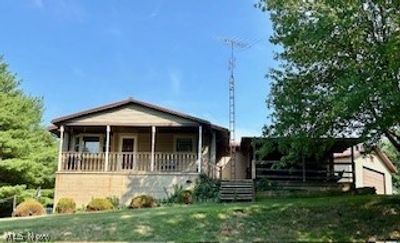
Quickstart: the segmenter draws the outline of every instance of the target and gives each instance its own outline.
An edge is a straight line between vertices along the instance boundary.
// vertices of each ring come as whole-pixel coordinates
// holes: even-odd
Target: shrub
[[[210,178],[206,175],[205,174],[201,174],[197,180],[194,188],[193,193],[194,198],[198,201],[217,201],[219,196],[220,185],[220,181]]]
[[[179,198],[181,199],[178,202],[178,203],[191,204],[193,201],[192,195],[192,191],[190,190],[184,190],[181,194]]]
[[[170,195],[170,192],[169,194],[167,188],[164,188],[165,191],[167,195],[166,202],[167,203],[178,203],[180,199],[181,195],[182,194],[184,190],[182,186],[183,185],[175,184],[173,186],[173,191]]]
[[[53,206],[54,190],[55,189],[41,189],[41,194],[39,198],[38,199],[40,203],[46,207],[51,207]],[[35,192],[36,194],[36,189]]]
[[[353,194],[360,195],[372,195],[376,194],[376,189],[373,187],[362,187],[360,188],[355,188],[352,192]]]
[[[36,198],[37,194],[37,189],[27,189],[26,185],[16,185],[14,186],[0,186],[0,200],[6,199],[4,203],[0,203],[0,217],[8,217],[12,215],[13,208],[13,196],[15,195],[17,199],[17,204],[24,202],[27,199],[34,198],[38,200],[44,207],[48,206],[51,207],[53,203],[53,189],[41,189],[40,192],[39,198]]]
[[[58,202],[56,208],[56,212],[59,213],[74,213],[76,209],[76,204],[73,199],[69,198],[61,198]]]
[[[256,187],[256,191],[263,191],[278,190],[282,189],[276,183],[276,182],[271,181],[265,178],[264,178],[257,180],[255,184]]]
[[[28,199],[18,205],[13,213],[14,218],[15,217],[19,217],[34,216],[42,215],[46,214],[45,210],[42,204],[36,200],[32,199]]]
[[[112,204],[108,199],[104,198],[92,198],[92,199],[86,207],[87,211],[98,211],[109,210],[113,209],[113,205]]]
[[[119,202],[119,198],[116,196],[109,196],[111,197],[107,197],[107,198],[111,203],[115,209],[119,208],[120,203]]]
[[[155,207],[155,201],[153,197],[145,195],[141,195],[134,197],[131,201],[131,202],[129,206],[131,208],[150,208]]]
[[[189,204],[193,202],[192,195],[193,194],[191,190],[184,190],[182,185],[176,184],[174,184],[173,187],[173,191],[170,195],[167,191],[165,187],[165,190],[167,194],[167,198],[162,201],[165,203],[182,203]]]
[[[0,189],[0,199],[3,203],[0,203],[0,217],[9,217],[12,215],[13,209],[13,196],[16,195],[17,197],[17,203],[19,203],[23,202],[22,198],[18,196],[26,189],[26,185],[17,185],[15,186],[1,186]]]
[[[0,204],[0,217],[9,217],[12,215],[13,211],[13,197],[16,196],[17,200],[17,204],[22,203],[25,199],[32,198],[33,198],[34,194],[29,194],[27,188],[26,190],[26,185],[17,185],[13,186],[0,186],[0,200],[4,201]]]

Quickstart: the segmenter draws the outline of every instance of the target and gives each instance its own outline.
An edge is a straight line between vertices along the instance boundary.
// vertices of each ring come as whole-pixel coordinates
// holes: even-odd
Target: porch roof
[[[322,144],[324,143],[327,144],[331,144],[330,148],[328,149],[327,149],[326,153],[340,153],[344,151],[350,147],[358,144],[363,141],[359,138],[314,138],[315,141],[317,141]],[[243,137],[241,141],[241,146],[242,148],[247,150],[251,149],[252,143],[254,141],[266,141],[278,144],[277,143],[282,140],[290,140],[290,138],[288,137]]]

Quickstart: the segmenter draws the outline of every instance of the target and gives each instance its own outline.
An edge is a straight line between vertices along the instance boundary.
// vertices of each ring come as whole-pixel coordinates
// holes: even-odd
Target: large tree
[[[41,99],[24,94],[20,87],[20,82],[13,73],[9,72],[7,64],[6,64],[0,56],[0,198],[9,196],[14,193],[21,192],[21,189],[38,188],[52,188],[54,183],[54,174],[56,167],[56,149],[55,138],[51,136],[41,124],[41,120],[43,111],[43,104]]]
[[[388,0],[323,0],[319,1],[309,0],[266,0],[257,4],[261,9],[269,12],[273,25],[273,34],[269,41],[281,47],[281,51],[275,55],[282,65],[270,71],[269,77],[272,81],[271,92],[267,103],[272,110],[272,125],[265,127],[265,135],[276,136],[309,137],[361,137],[370,142],[377,142],[382,136],[386,136],[396,149],[400,152],[400,1]]]

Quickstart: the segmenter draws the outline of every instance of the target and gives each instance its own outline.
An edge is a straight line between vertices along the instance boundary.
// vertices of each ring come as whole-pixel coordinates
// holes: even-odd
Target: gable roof
[[[372,149],[373,151],[378,157],[390,172],[395,173],[397,172],[397,168],[396,167],[393,163],[388,157],[379,147],[375,146]],[[366,152],[362,144],[357,144],[359,145],[355,145],[359,148],[358,151],[354,151],[354,157],[355,159],[360,157],[361,156],[365,155]],[[338,153],[333,156],[336,158],[346,158],[351,157],[351,152],[350,148],[345,151],[341,153]]]
[[[108,104],[90,109],[68,115],[56,118],[51,121],[52,124],[57,125],[70,120],[83,117],[89,115],[95,114],[110,110],[119,108],[131,104],[146,108],[152,110],[185,119],[195,122],[200,124],[209,125],[214,129],[226,132],[228,132],[228,129],[210,123],[209,121],[199,118],[183,113],[175,111],[162,107],[145,102],[133,99],[134,98],[129,98],[124,100]]]
[[[397,168],[396,167],[393,163],[384,152],[380,149],[376,147],[374,150],[376,153],[381,159],[385,165],[392,173],[396,173],[397,172]]]

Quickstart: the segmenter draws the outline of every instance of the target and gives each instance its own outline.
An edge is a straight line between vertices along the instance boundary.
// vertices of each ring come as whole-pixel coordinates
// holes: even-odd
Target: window
[[[176,138],[176,146],[175,148],[176,152],[193,152],[193,139],[191,138]]]
[[[99,137],[83,137],[83,152],[92,153],[99,153],[100,151],[100,141]]]

